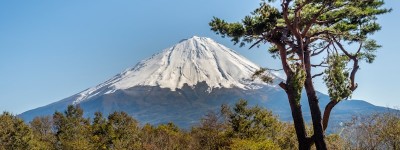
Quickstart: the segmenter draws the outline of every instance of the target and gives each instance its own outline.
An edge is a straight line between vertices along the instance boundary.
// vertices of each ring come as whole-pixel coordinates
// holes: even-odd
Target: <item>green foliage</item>
[[[91,139],[89,119],[83,118],[83,110],[77,106],[70,105],[64,113],[56,112],[53,116],[54,125],[56,133],[55,135],[57,139],[56,146],[57,149],[80,149],[85,150],[93,148],[90,140]]]
[[[220,149],[226,149],[229,145],[230,141],[226,131],[229,130],[229,126],[223,121],[223,117],[221,115],[211,111],[202,118],[200,122],[200,125],[192,128],[191,132],[191,136],[192,136],[195,142],[195,147],[203,149],[211,150]]]
[[[330,149],[336,150],[343,149],[348,149],[351,147],[347,146],[347,145],[345,140],[337,134],[331,134],[326,137],[327,144],[327,148]]]
[[[363,47],[362,45],[362,49],[363,51],[358,54],[357,57],[362,60],[364,60],[368,63],[373,63],[373,60],[374,62],[376,56],[375,54],[377,50],[377,49],[381,47],[381,45],[378,45],[375,40],[374,40],[370,39],[372,40],[367,40],[365,41]]]
[[[292,67],[294,70],[294,74],[289,80],[287,83],[288,84],[288,88],[291,88],[291,92],[292,91],[296,92],[294,93],[297,106],[298,105],[300,105],[301,95],[301,93],[303,89],[306,78],[306,74],[305,70],[298,65],[292,65]]]
[[[226,119],[226,123],[229,127],[226,134],[232,141],[229,148],[236,149],[242,147],[246,149],[291,149],[296,148],[297,144],[295,133],[293,125],[286,123],[280,122],[276,116],[275,116],[269,111],[263,108],[257,107],[259,106],[251,107],[247,106],[247,101],[243,100],[239,100],[232,109],[228,106],[224,105],[221,110],[224,115]],[[244,146],[247,145],[248,147]]]
[[[280,150],[280,147],[270,140],[257,141],[241,139],[233,139],[231,144],[230,147],[231,150]]]
[[[138,122],[130,116],[124,112],[114,112],[108,116],[107,130],[107,134],[109,137],[111,145],[110,148],[115,149],[137,149],[141,147],[139,130]]]
[[[240,47],[246,44],[251,44],[250,48],[257,46],[263,43],[269,42],[271,46],[269,50],[273,58],[279,57],[281,61],[283,69],[287,77],[286,83],[281,82],[280,86],[287,92],[290,104],[296,103],[298,107],[291,107],[292,111],[298,114],[301,110],[300,104],[301,92],[305,84],[313,121],[313,126],[315,129],[314,135],[319,138],[312,138],[313,142],[317,143],[318,149],[326,149],[326,143],[324,139],[322,120],[327,118],[322,118],[318,104],[318,98],[314,89],[312,79],[317,76],[325,74],[324,80],[328,88],[332,100],[338,102],[342,99],[351,96],[351,94],[357,87],[355,80],[355,75],[358,69],[359,60],[364,60],[368,63],[372,63],[376,57],[375,52],[380,46],[373,40],[367,37],[381,29],[381,26],[376,22],[377,16],[391,11],[391,9],[382,8],[384,4],[384,0],[281,0],[280,9],[274,7],[269,4],[270,1],[262,1],[259,7],[239,22],[229,23],[221,19],[214,17],[209,24],[212,31],[224,37],[228,36],[236,44],[240,43]],[[304,124],[302,116],[298,116],[294,115],[296,130],[300,143],[301,149],[309,149],[312,142],[307,142],[309,137],[306,133],[304,136]],[[312,67],[327,67],[326,71],[320,74],[313,75]],[[254,73],[255,77],[261,77],[262,80],[269,81],[265,76],[259,76],[266,70],[261,70]],[[346,68],[349,62],[353,62],[353,68]],[[329,107],[333,107],[338,103],[330,103]],[[356,46],[360,47],[355,50],[350,49]],[[327,109],[328,117],[331,109]],[[325,124],[329,120],[324,120],[324,126]],[[320,56],[317,55],[325,55],[325,58]],[[350,76],[348,69],[351,70]]]
[[[0,149],[6,149],[21,150],[30,149],[30,143],[32,139],[32,133],[30,128],[19,118],[7,112],[2,112],[4,113],[0,115]]]
[[[266,73],[267,69],[265,68],[261,68],[255,72],[252,76],[252,80],[255,80],[256,78],[260,78],[263,82],[271,84],[273,81],[273,80],[272,76]]]
[[[383,14],[392,11],[389,9],[381,8],[384,2],[380,0],[357,1],[349,0],[323,1],[319,0],[311,0],[306,3],[300,0],[293,1],[294,5],[290,5],[288,13],[288,21],[286,23],[282,10],[275,8],[264,1],[259,5],[261,6],[253,11],[250,16],[246,16],[240,23],[228,23],[221,19],[214,17],[212,21],[209,24],[212,30],[223,36],[230,36],[235,43],[251,43],[255,39],[260,39],[260,36],[277,29],[281,27],[286,27],[294,22],[295,10],[297,6],[304,5],[300,10],[302,14],[298,20],[299,29],[305,30],[308,25],[315,19],[318,21],[312,25],[309,35],[326,32],[335,35],[340,35],[344,39],[350,41],[360,41],[365,39],[368,34],[372,34],[381,29],[380,25],[376,23],[377,15]],[[274,33],[274,37],[287,36],[281,33]]]
[[[346,70],[346,65],[348,61],[349,61],[347,57],[343,56],[340,56],[336,54],[333,54],[328,58],[327,63],[329,64],[327,68],[325,70],[324,83],[325,81],[327,88],[328,86],[328,92],[331,99],[332,100],[337,102],[343,99],[348,97],[352,95],[352,91],[350,88],[351,80],[350,82],[349,76],[349,72],[350,71]]]
[[[172,149],[170,150],[177,149],[193,149],[192,138],[189,134],[186,133],[181,131],[176,125],[172,123],[167,123],[169,124],[162,124],[155,128],[147,124],[144,128],[143,126],[143,130],[145,137],[145,141],[143,144],[143,149]]]
[[[142,133],[142,148],[146,150],[155,149],[155,144],[153,143],[154,135],[153,136],[154,130],[155,130],[153,126],[147,123],[142,127],[141,131]]]
[[[277,59],[275,58],[279,58],[279,49],[275,46],[277,45],[272,45],[274,46],[270,46],[268,49],[268,52],[271,54],[272,58]]]
[[[391,9],[382,8],[384,1],[380,0],[369,0],[365,1],[351,0],[339,0],[331,1],[311,0],[307,1],[301,0],[283,1],[282,5],[282,9],[275,8],[268,3],[269,1],[262,1],[259,8],[256,8],[250,15],[245,17],[241,22],[229,23],[215,16],[209,24],[212,30],[223,37],[229,36],[235,44],[240,43],[241,47],[247,43],[253,44],[250,48],[263,42],[271,42],[271,47],[269,50],[274,58],[280,55],[276,54],[286,50],[287,57],[294,60],[292,66],[299,62],[303,63],[302,59],[298,59],[304,54],[299,50],[307,50],[317,55],[335,49],[337,53],[335,45],[350,45],[360,43],[360,49],[355,52],[349,52],[348,47],[342,46],[343,50],[349,55],[339,54],[338,55],[349,58],[353,55],[357,55],[357,59],[364,59],[367,63],[372,63],[376,56],[375,55],[376,50],[381,47],[375,40],[368,39],[368,35],[370,35],[381,29],[380,25],[376,22],[377,16],[391,11]],[[282,43],[284,46],[280,52],[276,45]],[[284,7],[287,2],[288,7],[286,12]],[[313,46],[315,45],[322,45],[326,48]],[[347,62],[345,58],[339,60]],[[337,96],[333,99],[339,98],[344,96]],[[343,92],[346,96],[349,92]],[[333,64],[328,62],[328,66]],[[332,87],[332,84],[327,87]],[[298,55],[298,57],[293,56]]]
[[[279,131],[277,135],[274,138],[274,142],[279,145],[280,148],[283,149],[287,150],[292,149],[298,149],[298,144],[296,135],[294,127],[295,126],[291,123],[281,123],[281,126],[275,130]]]
[[[268,138],[276,136],[276,128],[280,125],[278,120],[271,112],[266,110],[259,107],[247,107],[247,101],[243,100],[239,100],[239,102],[235,104],[235,107],[230,111],[229,108],[225,108],[224,113],[227,117],[230,125],[233,130],[229,133],[231,137],[243,139],[264,140]]]
[[[20,150],[31,149],[35,150],[68,149],[137,149],[152,150],[156,149],[177,150],[182,149],[205,150],[225,149],[252,150],[287,149],[298,149],[298,145],[293,124],[279,121],[271,112],[263,108],[248,106],[246,100],[239,100],[231,109],[228,105],[223,105],[220,113],[210,112],[201,119],[199,124],[188,131],[183,130],[174,124],[170,123],[153,126],[149,124],[139,127],[138,122],[127,114],[123,112],[115,112],[108,115],[107,119],[100,113],[96,113],[91,124],[88,119],[82,117],[83,111],[79,107],[71,106],[63,113],[56,112],[52,118],[48,116],[36,118],[30,122],[30,126],[26,125],[22,120],[6,112],[0,115],[0,149],[15,149]],[[368,116],[356,117],[353,121],[346,123],[340,133],[326,136],[327,145],[328,149],[398,149],[400,145],[400,117],[399,110],[385,113],[378,113]],[[313,133],[312,128],[307,127],[309,133]]]
[[[107,120],[104,118],[103,117],[102,113],[98,112],[96,112],[94,117],[93,122],[91,126],[91,131],[92,135],[91,139],[91,143],[93,143],[94,148],[99,150],[103,149],[107,149],[107,148],[111,142],[108,132]]]
[[[30,123],[30,127],[33,133],[33,137],[32,142],[33,147],[32,149],[44,150],[44,149],[48,150],[52,149],[56,149],[55,144],[56,146],[56,139],[55,134],[52,129],[53,125],[52,119],[50,116],[46,116],[44,117],[37,117],[33,119]]]
[[[272,30],[277,24],[277,20],[282,17],[281,13],[275,8],[271,6],[266,3],[261,3],[259,8],[252,12],[252,16],[246,16],[242,21],[242,23],[228,23],[216,17],[214,17],[212,21],[208,24],[211,26],[211,30],[215,31],[217,34],[221,34],[223,37],[227,36],[232,37],[232,40],[235,44],[240,43],[241,47],[245,45],[245,43],[250,43],[254,41],[254,40],[258,40],[261,35],[265,32]]]

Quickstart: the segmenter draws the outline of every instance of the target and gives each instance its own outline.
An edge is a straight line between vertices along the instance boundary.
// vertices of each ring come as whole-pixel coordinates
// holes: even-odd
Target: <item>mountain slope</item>
[[[271,73],[274,79],[274,84],[268,85],[258,80],[251,80],[251,75],[260,67],[231,50],[209,38],[197,37],[195,36],[189,39],[183,40],[177,44],[140,62],[135,66],[96,86],[52,104],[25,112],[18,115],[27,121],[32,120],[34,116],[50,115],[57,111],[62,111],[70,104],[79,105],[85,110],[85,116],[93,116],[94,112],[99,111],[107,114],[116,111],[125,111],[143,123],[159,124],[171,121],[183,127],[188,127],[196,123],[207,111],[220,109],[221,104],[232,104],[241,98],[248,100],[250,104],[264,106],[270,109],[283,120],[291,120],[291,113],[285,92],[275,85],[283,80]],[[333,122],[339,122],[354,114],[384,109],[371,105],[365,105],[363,101],[347,101],[338,105],[333,111],[332,118]],[[306,120],[310,120],[308,105],[303,97],[302,104]],[[329,102],[329,98],[319,92],[321,107]]]
[[[185,83],[191,86],[195,85],[199,82],[206,82],[209,87],[207,90],[210,91],[214,88],[225,88],[236,87],[244,89],[250,89],[257,88],[255,84],[265,84],[258,81],[250,81],[250,76],[260,67],[233,51],[209,38],[199,37],[195,36],[189,39],[184,40],[170,48],[164,50],[160,53],[156,54],[145,60],[140,62],[134,67],[127,70],[117,75],[113,78],[95,87],[85,90],[77,95],[81,95],[72,103],[77,104],[94,96],[100,94],[109,94],[119,90],[128,89],[135,86],[158,86],[162,88],[169,88],[173,92],[177,88],[182,88]]]

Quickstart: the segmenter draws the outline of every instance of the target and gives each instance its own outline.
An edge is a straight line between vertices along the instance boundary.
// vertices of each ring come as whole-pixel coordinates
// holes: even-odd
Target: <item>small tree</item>
[[[247,101],[243,100],[239,100],[232,109],[227,106],[223,106],[221,110],[226,117],[228,122],[232,129],[230,136],[234,138],[247,139],[251,139],[257,141],[275,138],[278,134],[280,130],[281,124],[278,119],[278,118],[273,115],[272,112],[257,106],[255,107],[248,107]]]
[[[56,140],[56,149],[77,149],[82,150],[91,149],[92,145],[90,142],[91,135],[90,132],[90,126],[89,119],[83,118],[83,110],[78,106],[69,105],[67,109],[64,113],[56,112],[54,113],[53,117],[55,132]]]
[[[196,149],[212,150],[219,149],[226,149],[229,145],[230,141],[226,133],[228,126],[223,119],[222,115],[213,111],[209,111],[205,116],[201,118],[200,123],[198,126],[192,128],[191,133],[192,137],[194,137],[194,140],[196,144]]]
[[[30,127],[32,131],[34,139],[33,137],[33,139],[32,146],[33,144],[35,148],[33,149],[56,149],[55,144],[56,146],[56,139],[54,135],[53,126],[53,122],[51,116],[45,116],[41,117],[35,117],[30,123]]]
[[[287,148],[287,145],[291,145],[289,138],[292,136],[282,128],[286,125],[279,121],[277,117],[272,114],[272,112],[260,107],[256,106],[252,107],[248,106],[247,101],[241,99],[235,104],[233,109],[226,105],[222,105],[221,111],[224,116],[228,126],[227,132],[228,136],[232,141],[230,148],[235,149],[240,149],[241,146],[244,149],[268,149]]]
[[[324,131],[327,127],[330,114],[333,107],[343,99],[350,97],[352,93],[357,87],[355,80],[356,73],[359,68],[359,61],[364,60],[368,63],[372,63],[375,57],[374,52],[380,47],[375,41],[367,37],[377,31],[382,27],[376,22],[378,15],[389,12],[391,10],[382,8],[383,0],[281,0],[280,8],[275,8],[268,3],[275,0],[269,0],[261,2],[260,6],[251,15],[244,18],[241,23],[228,23],[216,17],[210,22],[211,29],[224,37],[226,36],[231,37],[235,44],[240,43],[241,47],[247,43],[251,43],[250,48],[267,42],[271,44],[269,51],[277,58],[281,60],[282,69],[286,75],[286,81],[279,83],[280,86],[287,94],[292,113],[295,129],[299,143],[299,149],[309,149],[314,142],[317,149],[327,149],[324,137]],[[325,108],[324,116],[322,117],[318,99],[313,83],[313,78],[324,75],[323,79],[327,86],[329,95],[331,100]],[[314,133],[310,137],[306,132],[300,101],[303,88],[305,88],[310,108]],[[317,74],[312,69],[316,67],[322,67],[326,70]],[[255,73],[260,76],[265,69]],[[263,76],[262,79],[266,81],[273,81]]]
[[[32,139],[32,133],[29,127],[23,121],[23,120],[7,112],[2,112],[4,113],[0,115],[0,149],[10,149],[21,150],[30,149],[32,148],[30,144],[30,143]]]
[[[107,149],[139,149],[140,146],[141,148],[140,137],[140,132],[138,124],[138,122],[133,118],[126,113],[124,112],[114,112],[108,116],[107,130],[107,134],[109,137],[111,145],[112,146]]]
[[[98,149],[99,150],[103,149],[107,149],[107,147],[111,142],[111,140],[108,135],[107,131],[107,121],[103,116],[101,112],[96,112],[94,117],[93,122],[91,126],[91,130],[92,134],[91,141],[93,143],[94,149]]]
[[[148,124],[145,125],[142,129],[144,136],[143,146],[142,149],[174,149],[194,149],[193,144],[191,144],[192,140],[192,137],[191,137],[185,132],[180,129],[174,124],[170,122],[170,123],[165,124],[161,124],[156,127],[154,127]]]

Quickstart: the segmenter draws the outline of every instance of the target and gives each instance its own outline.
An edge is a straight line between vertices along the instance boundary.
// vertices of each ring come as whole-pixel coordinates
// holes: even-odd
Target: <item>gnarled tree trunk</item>
[[[301,105],[298,103],[297,102],[296,97],[301,97],[301,95],[295,95],[297,92],[294,91],[290,84],[286,84],[282,83],[279,85],[284,89],[287,94],[291,110],[292,114],[293,122],[294,120],[294,125],[297,137],[299,143],[298,144],[300,150],[309,150],[311,147],[311,142],[309,137],[307,137],[307,135],[304,120],[302,112]],[[289,78],[285,81],[289,81],[290,77],[287,77]]]
[[[326,150],[327,148],[324,138],[324,130],[322,124],[322,119],[321,112],[320,110],[318,97],[316,96],[316,92],[312,81],[311,68],[310,55],[309,51],[306,50],[304,54],[304,64],[306,72],[305,90],[306,90],[307,95],[310,108],[313,126],[314,132],[314,136],[313,134],[312,139],[315,142],[317,150]]]

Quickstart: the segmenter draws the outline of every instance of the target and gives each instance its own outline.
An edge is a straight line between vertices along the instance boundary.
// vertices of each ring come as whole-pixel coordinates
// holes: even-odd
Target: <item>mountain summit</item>
[[[177,44],[158,53],[117,75],[103,83],[61,100],[48,105],[25,112],[19,115],[27,122],[38,116],[52,115],[55,111],[64,111],[68,105],[78,105],[85,110],[85,117],[93,117],[95,112],[101,112],[106,115],[115,111],[124,111],[143,123],[158,124],[162,123],[173,122],[182,127],[187,128],[197,123],[209,110],[218,111],[222,104],[232,104],[241,98],[248,100],[249,104],[263,106],[271,110],[283,120],[291,121],[291,113],[286,94],[280,87],[269,85],[257,80],[251,80],[251,76],[259,67],[239,54],[209,38],[195,36],[191,38],[183,40]],[[363,101],[349,101],[342,102],[335,107],[331,116],[331,123],[336,123],[352,117],[351,115],[386,109],[372,105]],[[301,99],[306,121],[310,120],[308,105],[306,99]],[[329,101],[329,97],[318,92],[321,106],[325,106]],[[275,84],[283,80],[271,73]]]
[[[258,84],[265,84],[257,80],[252,82],[251,77],[254,72],[260,68],[260,67],[240,55],[234,51],[220,44],[209,38],[193,36],[192,38],[184,40],[175,45],[156,54],[149,58],[138,63],[135,67],[128,69],[109,80],[95,87],[88,89],[78,94],[80,95],[72,104],[77,104],[94,96],[100,94],[109,94],[119,90],[129,89],[135,86],[158,86],[162,88],[168,88],[172,91],[182,88],[186,84],[192,87],[200,82],[205,82],[208,86],[208,93],[214,88],[226,88],[237,87],[243,89],[250,89],[259,88]]]

